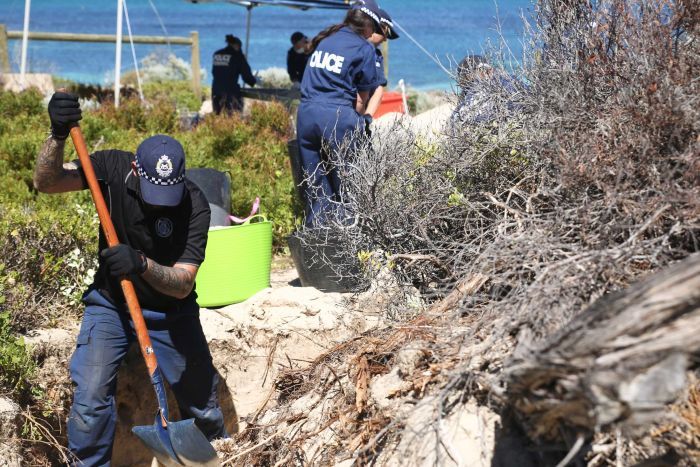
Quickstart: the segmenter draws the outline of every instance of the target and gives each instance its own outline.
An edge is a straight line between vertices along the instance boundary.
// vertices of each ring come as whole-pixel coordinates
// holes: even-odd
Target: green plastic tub
[[[244,301],[259,291],[270,286],[270,273],[272,250],[272,224],[263,216],[257,215],[242,225],[210,229],[204,260],[197,274],[196,283],[197,302],[202,307],[213,307],[227,305]]]

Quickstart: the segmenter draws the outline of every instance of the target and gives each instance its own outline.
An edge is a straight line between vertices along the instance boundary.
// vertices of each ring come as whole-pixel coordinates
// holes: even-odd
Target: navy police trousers
[[[243,108],[243,101],[240,92],[234,93],[235,92],[221,94],[212,96],[212,100],[213,110],[216,115],[219,115],[223,110],[227,116],[231,116],[235,112],[240,112]]]
[[[305,207],[306,225],[311,227],[324,225],[329,216],[336,211],[333,202],[340,202],[340,179],[337,168],[332,165],[324,153],[328,152],[335,153],[335,162],[339,159],[337,152],[344,139],[349,137],[356,130],[364,127],[364,119],[350,106],[327,103],[309,102],[300,103],[297,116],[297,135],[300,161],[306,180],[304,184],[307,202]]]
[[[74,387],[74,398],[69,417],[67,430],[69,449],[77,457],[76,465],[85,467],[110,465],[116,421],[115,394],[119,366],[135,336],[133,324],[127,314],[119,310],[96,290],[89,290],[83,298],[86,306],[74,353],[70,365],[70,372]],[[143,310],[160,369],[175,394],[183,419],[194,418],[196,424],[209,440],[226,436],[223,415],[218,403],[216,393],[219,377],[212,363],[212,359],[199,320],[199,312],[174,316],[168,315],[162,320],[148,320],[149,310]],[[143,374],[143,391],[152,390],[148,374]]]

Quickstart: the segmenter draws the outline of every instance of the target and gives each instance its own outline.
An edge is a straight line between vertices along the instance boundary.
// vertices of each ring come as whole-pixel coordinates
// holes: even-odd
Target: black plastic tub
[[[348,277],[339,277],[331,267],[315,259],[323,256],[330,258],[335,258],[338,245],[331,244],[320,246],[310,246],[301,242],[296,232],[288,238],[288,246],[302,286],[307,287],[312,287],[325,292],[357,292],[366,289],[366,285],[357,279],[360,275],[358,266],[348,271]]]
[[[298,143],[297,139],[288,140],[287,146],[293,180],[295,185],[295,191],[300,202],[304,206],[306,206],[306,194],[304,188],[304,175],[300,157]]]
[[[210,227],[219,226],[230,226],[229,214],[231,209],[231,179],[228,173],[209,168],[193,168],[186,171],[187,178],[197,184],[202,191],[210,206],[211,212]]]

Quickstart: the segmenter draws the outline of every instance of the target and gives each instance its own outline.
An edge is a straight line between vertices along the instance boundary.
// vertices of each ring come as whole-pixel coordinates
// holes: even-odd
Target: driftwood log
[[[613,425],[629,431],[647,426],[652,421],[661,421],[668,412],[667,405],[677,399],[686,387],[686,374],[692,355],[700,350],[700,254],[696,254],[623,290],[599,299],[555,335],[536,346],[531,345],[526,335],[519,336],[520,343],[504,370],[508,399],[521,417],[529,436],[554,439],[565,427],[584,435]]]

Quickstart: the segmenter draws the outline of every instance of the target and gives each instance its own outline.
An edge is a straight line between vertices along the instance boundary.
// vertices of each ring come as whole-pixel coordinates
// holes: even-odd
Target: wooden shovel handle
[[[119,241],[95,174],[83,136],[79,126],[73,126],[69,132],[76,150],[96,208],[101,225],[109,247],[118,245]],[[135,328],[139,345],[150,375],[153,375],[157,367],[157,361],[137,297],[134,287],[131,281],[124,277],[119,280]]]

